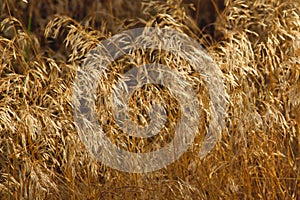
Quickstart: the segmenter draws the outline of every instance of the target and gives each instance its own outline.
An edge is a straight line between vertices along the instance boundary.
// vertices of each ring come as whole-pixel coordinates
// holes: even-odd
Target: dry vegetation
[[[300,199],[300,0],[225,0],[224,4],[220,1],[211,0],[142,2],[133,0],[101,1],[90,0],[80,1],[31,0],[27,3],[19,0],[0,0],[0,179],[0,199]],[[229,99],[225,126],[221,140],[209,155],[202,159],[198,158],[197,154],[210,114],[204,112],[209,100],[202,82],[198,84],[198,97],[203,103],[204,116],[199,120],[199,135],[190,149],[179,160],[165,168],[154,172],[143,174],[133,174],[117,171],[102,164],[91,156],[80,139],[73,118],[72,102],[73,82],[86,53],[101,41],[123,30],[146,26],[155,26],[173,28],[186,34],[200,42],[222,71]],[[147,151],[155,149],[155,144],[165,145],[172,135],[172,124],[178,121],[178,110],[174,109],[170,111],[168,124],[170,135],[166,131],[152,141],[135,140],[127,142],[129,138],[124,133],[117,137],[118,130],[113,121],[108,120],[109,109],[99,109],[99,121],[106,127],[107,135],[120,146],[125,145],[133,151]],[[133,109],[142,110],[149,104],[147,96],[152,95],[159,99],[169,99],[168,104],[175,108],[178,103],[165,89],[158,94],[154,86],[147,86],[144,91],[151,93],[140,97],[143,106],[135,105],[136,96],[132,98]],[[152,57],[160,62],[165,62],[164,57],[168,57],[169,65],[185,74],[189,66],[176,66],[170,54],[150,52],[141,53],[137,51],[132,53],[137,58],[146,56],[145,62]],[[103,83],[102,91],[111,86],[114,78],[128,66],[125,56],[109,68],[108,77]],[[187,74],[192,80],[197,77]]]

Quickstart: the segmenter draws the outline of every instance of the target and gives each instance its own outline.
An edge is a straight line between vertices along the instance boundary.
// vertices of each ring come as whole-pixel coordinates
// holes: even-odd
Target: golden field
[[[296,199],[300,199],[300,0],[201,0],[183,1],[179,0],[153,1],[118,0],[114,1],[76,0],[61,1],[51,0],[0,0],[0,199]],[[126,56],[110,66],[102,85],[98,99],[105,101],[105,89],[112,87],[114,80],[128,67],[154,59],[156,63],[166,63],[192,80],[197,88],[197,97],[201,102],[199,124],[199,132],[190,148],[175,162],[162,169],[147,173],[127,173],[110,168],[93,157],[89,152],[79,136],[78,129],[73,117],[74,107],[72,97],[74,90],[74,81],[86,54],[103,40],[123,31],[139,27],[154,27],[175,29],[199,42],[221,71],[227,94],[226,116],[221,138],[209,154],[202,159],[196,156],[211,116],[208,107],[210,100],[205,86],[199,75],[194,75],[192,67],[187,65],[178,66],[175,61],[181,59],[167,53],[147,52],[130,52],[135,59],[129,63]],[[144,96],[132,98],[133,117],[139,123],[143,112],[149,107],[149,96],[159,99],[168,99],[169,111],[168,127],[151,141],[133,139],[123,134],[118,134],[117,125],[113,122],[109,108],[98,109],[98,118],[105,128],[108,137],[119,146],[125,146],[134,152],[139,151],[147,152],[167,144],[173,135],[173,125],[178,122],[179,110],[170,108],[178,106],[176,99],[172,98],[167,90],[156,91],[154,87],[150,86],[141,92]]]

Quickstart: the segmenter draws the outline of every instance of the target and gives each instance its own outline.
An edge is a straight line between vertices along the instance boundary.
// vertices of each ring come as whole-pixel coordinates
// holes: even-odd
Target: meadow
[[[0,199],[218,199],[300,199],[300,0],[177,0],[155,1],[117,0],[63,0],[0,0]],[[88,52],[94,48],[102,41],[122,31],[141,27],[156,27],[174,29],[199,42],[221,71],[227,95],[226,116],[221,138],[210,152],[203,159],[197,156],[212,116],[209,107],[211,101],[205,84],[191,66],[187,64],[180,58],[163,51],[135,51],[128,53],[134,60],[125,56],[110,65],[99,87],[98,102],[105,102],[108,89],[114,84],[114,80],[131,67],[149,61],[164,63],[185,76],[193,82],[197,97],[201,103],[198,133],[189,149],[173,163],[159,170],[147,173],[128,173],[114,169],[97,160],[89,151],[79,135],[78,126],[74,120],[74,81]],[[174,135],[174,128],[179,121],[180,115],[178,102],[167,89],[154,87],[150,85],[135,93],[130,102],[132,110],[132,119],[139,123],[150,123],[142,116],[150,106],[149,99],[163,101],[168,105],[168,118],[165,129],[151,140],[136,139],[120,132],[116,124],[112,119],[112,113],[108,105],[97,109],[98,120],[103,126],[108,138],[116,144],[133,152],[149,152],[160,148],[169,143]],[[191,59],[199,59],[195,55],[191,55]]]

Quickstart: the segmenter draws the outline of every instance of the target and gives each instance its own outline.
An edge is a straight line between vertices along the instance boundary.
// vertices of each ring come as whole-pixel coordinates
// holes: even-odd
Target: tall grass
[[[0,185],[0,199],[300,199],[300,16],[300,0],[225,0],[223,7],[221,1],[206,0],[190,1],[171,0],[167,1],[87,1],[37,1],[0,0]],[[74,80],[86,53],[102,41],[112,35],[131,28],[157,25],[162,27],[172,28],[188,35],[201,43],[223,73],[224,80],[229,98],[226,121],[221,140],[209,155],[202,159],[197,156],[209,119],[209,111],[206,111],[209,101],[205,85],[198,81],[198,97],[203,105],[203,116],[199,121],[199,133],[190,149],[179,160],[163,169],[145,174],[131,174],[111,169],[91,156],[79,137],[77,128],[73,118],[73,106],[72,97]],[[147,151],[155,149],[155,145],[166,145],[173,133],[163,132],[153,141],[133,141],[128,137],[119,133],[113,121],[105,123],[110,116],[107,109],[99,109],[99,121],[105,124],[109,139],[120,145],[125,145],[133,151]],[[128,64],[125,56],[109,68],[105,87],[99,88],[101,92],[112,85],[112,80],[120,74]],[[147,95],[141,97],[142,106],[136,105],[135,95],[132,99],[132,107],[137,114],[132,117],[138,121],[141,117],[140,112],[147,108]],[[155,88],[149,86],[148,91],[157,98],[169,99],[169,105],[176,107],[177,103],[165,89],[156,94]],[[164,59],[176,63],[173,55],[163,53],[154,58],[163,63]],[[132,52],[135,57],[149,59],[154,52]],[[169,118],[169,126],[176,122],[179,114],[175,108]],[[184,73],[187,67],[174,64],[174,68]],[[198,75],[188,75],[193,81]]]

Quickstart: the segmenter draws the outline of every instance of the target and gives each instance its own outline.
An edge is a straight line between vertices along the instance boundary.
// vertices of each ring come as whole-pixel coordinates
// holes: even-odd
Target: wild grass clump
[[[240,0],[210,1],[206,0],[192,1],[103,1],[44,1],[32,0],[27,2],[14,0],[8,1],[0,0],[0,186],[0,197],[4,199],[266,199],[300,199],[300,193],[300,28],[300,0],[256,0],[252,1]],[[135,92],[130,100],[131,118],[139,124],[149,124],[148,118],[144,115],[153,102],[161,102],[168,109],[168,120],[163,130],[151,140],[132,138],[121,132],[112,117],[108,96],[115,80],[130,69],[148,62],[164,64],[182,74],[192,83],[198,99],[201,103],[198,133],[190,149],[174,163],[158,171],[142,174],[133,174],[115,170],[96,160],[80,138],[80,128],[73,119],[74,105],[74,83],[77,74],[81,71],[87,54],[101,42],[113,35],[122,31],[144,26],[174,29],[185,34],[201,43],[223,73],[223,78],[228,96],[227,113],[221,139],[210,153],[202,160],[197,156],[211,117],[209,109],[210,99],[205,83],[200,74],[193,71],[193,67],[177,56],[168,52],[151,50],[145,51],[136,50],[112,63],[105,72],[107,76],[100,80],[97,97],[97,115],[99,123],[103,125],[107,137],[116,144],[133,152],[149,152],[160,148],[170,142],[174,135],[174,127],[179,120],[181,114],[178,108],[178,102],[167,89],[152,85],[148,85]]]

